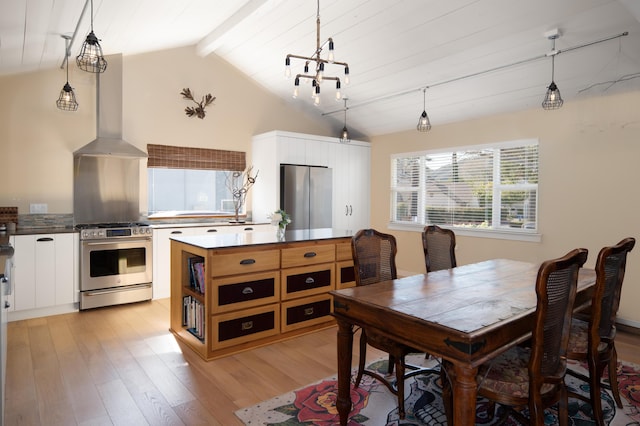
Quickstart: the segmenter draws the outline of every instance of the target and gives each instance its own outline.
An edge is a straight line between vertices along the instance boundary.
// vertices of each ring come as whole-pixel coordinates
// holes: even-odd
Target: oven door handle
[[[114,245],[121,243],[131,244],[140,243],[147,243],[152,241],[151,238],[145,238],[141,239],[123,239],[117,240],[95,241],[85,240],[82,242],[88,246]]]
[[[118,293],[126,291],[131,291],[138,290],[142,288],[148,288],[152,287],[152,284],[145,284],[141,285],[137,285],[125,287],[119,287],[111,289],[100,290],[92,291],[86,291],[82,293],[88,296],[95,296],[114,293]]]

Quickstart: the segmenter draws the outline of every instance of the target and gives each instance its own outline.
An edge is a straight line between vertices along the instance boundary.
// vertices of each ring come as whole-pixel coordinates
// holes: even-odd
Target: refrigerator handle
[[[349,212],[349,206],[347,205],[345,205],[345,216],[348,216]]]
[[[352,212],[353,208],[352,210],[352,205],[349,205],[349,216],[352,216]]]

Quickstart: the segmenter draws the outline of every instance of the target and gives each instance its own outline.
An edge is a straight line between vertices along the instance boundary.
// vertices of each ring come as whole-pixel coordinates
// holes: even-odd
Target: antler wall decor
[[[203,97],[200,102],[196,102],[189,88],[184,88],[180,94],[182,95],[184,99],[188,99],[194,102],[198,106],[194,107],[189,107],[185,108],[185,112],[187,116],[191,117],[195,116],[202,119],[206,116],[205,107],[211,104],[217,98],[210,94],[210,93]]]

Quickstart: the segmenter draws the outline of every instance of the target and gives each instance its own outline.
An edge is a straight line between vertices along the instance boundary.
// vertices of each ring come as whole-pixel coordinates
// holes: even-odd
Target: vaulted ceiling
[[[551,79],[552,42],[547,36],[556,28],[561,36],[556,40],[555,79],[566,104],[582,98],[623,91],[640,90],[640,0],[320,0],[320,44],[331,36],[335,44],[335,60],[349,63],[351,84],[342,84],[342,94],[348,97],[347,126],[366,136],[414,129],[423,107],[423,92],[426,88],[426,109],[433,126],[509,111],[539,108]],[[106,55],[118,53],[128,55],[192,44],[199,55],[216,54],[290,104],[331,120],[341,129],[344,118],[344,102],[335,102],[335,81],[323,81],[320,106],[313,106],[310,86],[301,82],[301,94],[296,100],[291,97],[295,80],[284,78],[285,55],[311,56],[316,48],[318,0],[94,0],[94,28]],[[71,49],[74,57],[90,28],[91,6],[89,0],[0,0],[0,75],[59,67],[64,57],[64,35],[75,35]],[[325,75],[344,77],[343,67],[327,65]],[[302,73],[304,62],[292,59],[292,74]]]

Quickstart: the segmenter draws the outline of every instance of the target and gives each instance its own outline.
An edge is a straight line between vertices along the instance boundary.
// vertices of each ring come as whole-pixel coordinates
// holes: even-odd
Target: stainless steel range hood
[[[74,152],[74,224],[89,224],[107,222],[125,223],[140,221],[140,163],[148,154],[122,139],[122,55],[108,57],[108,67],[105,73],[97,75],[97,91],[96,95],[97,109],[97,138],[88,144]]]
[[[106,156],[123,157],[146,158],[148,154],[122,139],[122,124],[123,120],[122,109],[122,54],[108,56],[108,67],[105,72],[96,74],[97,81],[96,86],[96,96],[97,112],[96,116],[97,132],[97,138],[74,152],[74,156]]]

